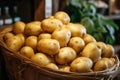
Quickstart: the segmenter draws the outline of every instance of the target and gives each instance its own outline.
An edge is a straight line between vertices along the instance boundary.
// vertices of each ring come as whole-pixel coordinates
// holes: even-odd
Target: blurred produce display
[[[119,28],[117,24],[112,20],[110,19],[106,19],[102,14],[98,14],[97,12],[97,8],[96,7],[93,3],[83,0],[68,0],[67,7],[67,12],[69,15],[71,19],[71,22],[75,23],[79,23],[85,26],[87,30],[87,33],[92,35],[97,41],[102,41],[106,43],[114,45],[116,40],[115,37],[115,30],[116,32]]]

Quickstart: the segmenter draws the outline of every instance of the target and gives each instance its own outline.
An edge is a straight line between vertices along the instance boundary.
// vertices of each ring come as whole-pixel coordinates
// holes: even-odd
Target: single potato
[[[97,61],[94,66],[93,70],[96,71],[102,71],[108,69],[108,67],[107,63],[103,60],[102,59],[98,61]]]
[[[70,72],[70,66],[60,66],[59,70],[62,71],[66,72]]]
[[[93,62],[97,62],[100,58],[101,60],[101,48],[98,47],[95,42],[90,42],[92,43],[89,43],[85,46],[83,50],[80,54],[82,55],[80,56],[89,57]]]
[[[62,11],[59,11],[55,13],[54,16],[55,18],[61,20],[63,24],[68,24],[70,22],[70,18],[68,14],[67,13]]]
[[[16,36],[20,37],[22,40],[23,44],[24,44],[26,37],[23,33],[18,33],[20,34],[16,34]]]
[[[48,19],[44,19],[41,23],[41,27],[45,33],[46,32],[51,33],[56,29],[60,27],[62,27],[63,24],[62,23],[60,20],[52,18],[53,19],[49,18]]]
[[[64,47],[62,48],[61,48],[57,54],[55,56],[55,61],[59,64],[65,64],[69,63],[77,57],[77,55],[74,49],[73,49],[69,47]]]
[[[52,33],[51,38],[54,39],[58,40],[60,44],[60,47],[63,47],[67,46],[68,43],[71,37],[71,33],[70,30],[69,30],[65,28],[58,28]]]
[[[25,46],[20,49],[20,54],[28,58],[32,58],[30,57],[34,56],[34,51],[31,47],[27,46]]]
[[[36,23],[34,22],[30,22],[28,23],[27,23],[24,30],[24,34],[28,36],[37,36],[44,31],[42,29],[41,27],[41,23],[38,24],[36,21]]]
[[[97,42],[95,38],[91,35],[89,34],[85,34],[87,35],[84,35],[83,39],[86,45],[91,42]]]
[[[59,49],[60,49],[60,45],[58,41],[54,39],[42,39],[38,41],[37,46],[37,50],[40,52],[47,53],[45,54],[52,55],[56,55],[54,54],[58,53]]]
[[[13,32],[14,34],[23,33],[24,31],[24,29],[26,24],[24,22],[20,21],[15,23],[14,22],[13,28]]]
[[[41,66],[45,66],[50,63],[50,61],[48,57],[43,53],[37,53],[33,56],[32,56],[31,60],[35,63]]]
[[[38,37],[38,41],[42,39],[51,39],[51,34],[49,33],[41,33]]]
[[[30,36],[26,38],[25,42],[25,46],[31,46],[29,47],[33,48],[34,51],[36,51],[37,41],[38,43],[37,38],[37,36]]]
[[[83,39],[79,37],[72,37],[69,42],[68,45],[68,46],[72,48],[77,52],[75,53],[80,53],[83,49],[85,47],[85,43]]]
[[[50,63],[45,66],[46,67],[54,70],[58,70],[59,69],[57,65],[54,63]]]
[[[17,52],[22,46],[23,44],[23,42],[21,38],[17,36],[14,36],[6,40],[6,44],[8,48],[12,49],[12,50]]]
[[[100,47],[102,52],[101,51],[101,55],[105,53],[106,49],[106,44],[103,42],[96,42],[97,46],[99,46]]]
[[[65,27],[71,31],[71,36],[74,37],[79,37],[83,38],[83,37],[86,33],[86,29],[83,25],[75,23],[68,23]]]
[[[115,50],[113,46],[109,44],[106,44],[106,49],[104,54],[102,54],[102,57],[108,57],[109,58],[115,55]]]
[[[70,71],[75,72],[84,73],[85,72],[89,72],[91,69],[93,65],[93,63],[91,59],[86,57],[79,57],[75,59],[71,62],[70,67]]]
[[[16,36],[11,32],[6,33],[3,37],[5,43],[9,38],[10,38],[14,36]]]

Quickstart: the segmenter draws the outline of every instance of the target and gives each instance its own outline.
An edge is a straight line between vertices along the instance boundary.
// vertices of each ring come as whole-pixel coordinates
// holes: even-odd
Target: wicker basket
[[[3,57],[4,55],[5,62],[7,73],[10,79],[11,80],[112,80],[112,78],[116,76],[119,71],[119,61],[117,56],[115,56],[116,61],[115,65],[111,68],[107,70],[97,72],[81,73],[69,72],[65,72],[54,70],[49,69],[45,67],[42,67],[34,63],[29,59],[25,57],[21,56],[23,55],[18,54],[7,47],[3,41],[3,37],[5,33],[11,31],[11,28],[7,28],[3,30],[0,34],[0,44],[2,52]]]

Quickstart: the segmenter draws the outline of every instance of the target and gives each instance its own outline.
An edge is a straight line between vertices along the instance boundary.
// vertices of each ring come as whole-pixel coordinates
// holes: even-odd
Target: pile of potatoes
[[[8,47],[9,48],[19,54],[23,55],[23,57],[26,57],[30,59],[35,63],[41,66],[42,66],[56,70],[58,70],[68,72],[80,72],[78,73],[91,72],[100,71],[108,69],[114,66],[116,60],[115,59],[113,56],[115,55],[115,51],[112,45],[101,42],[96,41],[94,37],[89,34],[86,33],[86,29],[83,25],[76,23],[72,23],[70,22],[70,18],[66,12],[58,11],[60,12],[56,12],[54,15],[47,18],[41,21],[32,21],[28,23],[25,23],[21,21],[14,24],[12,28],[12,31],[5,34],[3,38],[4,38],[4,41]]]

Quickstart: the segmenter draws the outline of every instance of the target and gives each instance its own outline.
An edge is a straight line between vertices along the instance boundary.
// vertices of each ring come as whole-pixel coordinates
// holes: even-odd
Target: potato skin
[[[14,36],[16,36],[11,32],[6,33],[3,37],[5,43],[9,38],[10,38]]]
[[[66,12],[60,11],[58,12],[57,12],[54,14],[54,18],[61,20],[63,24],[68,24],[70,21],[70,17],[69,16]]]
[[[48,38],[46,39],[51,39],[51,34],[47,33],[42,33],[38,36],[38,40],[44,39]]]
[[[60,27],[62,27],[63,24],[62,23],[60,20],[52,18],[53,19],[49,18],[48,19],[44,19],[41,23],[41,28],[46,32],[51,33],[56,29]]]
[[[79,73],[85,72],[89,72],[91,69],[93,65],[93,63],[91,59],[86,57],[79,57],[75,59],[71,62],[70,67],[70,71],[75,72],[81,72]]]
[[[22,46],[23,44],[23,42],[21,38],[17,36],[14,36],[10,38],[6,41],[6,46],[7,44],[8,48],[12,49],[12,50],[17,52]]]
[[[24,30],[24,34],[27,36],[37,36],[44,31],[42,29],[41,27],[41,23],[37,24],[39,23],[32,22],[28,22],[30,23],[27,23]]]
[[[52,33],[51,38],[58,40],[60,44],[60,47],[64,47],[67,46],[68,43],[71,37],[71,33],[70,30],[67,29],[62,27],[63,28],[58,28]]]
[[[25,46],[20,49],[20,54],[28,58],[32,58],[30,57],[34,56],[34,50],[29,46]]]
[[[55,61],[59,64],[66,64],[70,62],[76,58],[77,56],[76,52],[75,51],[75,50],[70,47],[65,47],[61,48],[57,54],[55,56]]]
[[[41,52],[45,53],[49,55],[56,55],[54,54],[58,53],[59,49],[60,49],[60,45],[58,41],[54,39],[42,39],[38,41],[37,48],[38,51]]]
[[[86,29],[83,25],[79,24],[75,23],[77,24],[73,23],[68,23],[65,27],[71,31],[71,36],[74,37],[79,37],[83,38],[84,35],[86,35]]]
[[[36,53],[35,55],[31,57],[31,60],[35,63],[41,66],[45,66],[50,63],[50,61],[48,57],[43,53]]]
[[[13,33],[16,34],[23,33],[24,31],[25,26],[26,24],[24,22],[20,21],[15,23],[14,22],[13,29]]]
[[[75,53],[80,53],[83,49],[85,47],[85,43],[83,39],[79,37],[72,37],[69,42],[68,45],[68,46],[72,48],[77,52]]]
[[[30,36],[26,38],[25,42],[25,46],[31,46],[29,47],[33,48],[34,51],[36,51],[37,41],[38,43],[37,38],[37,36]]]

